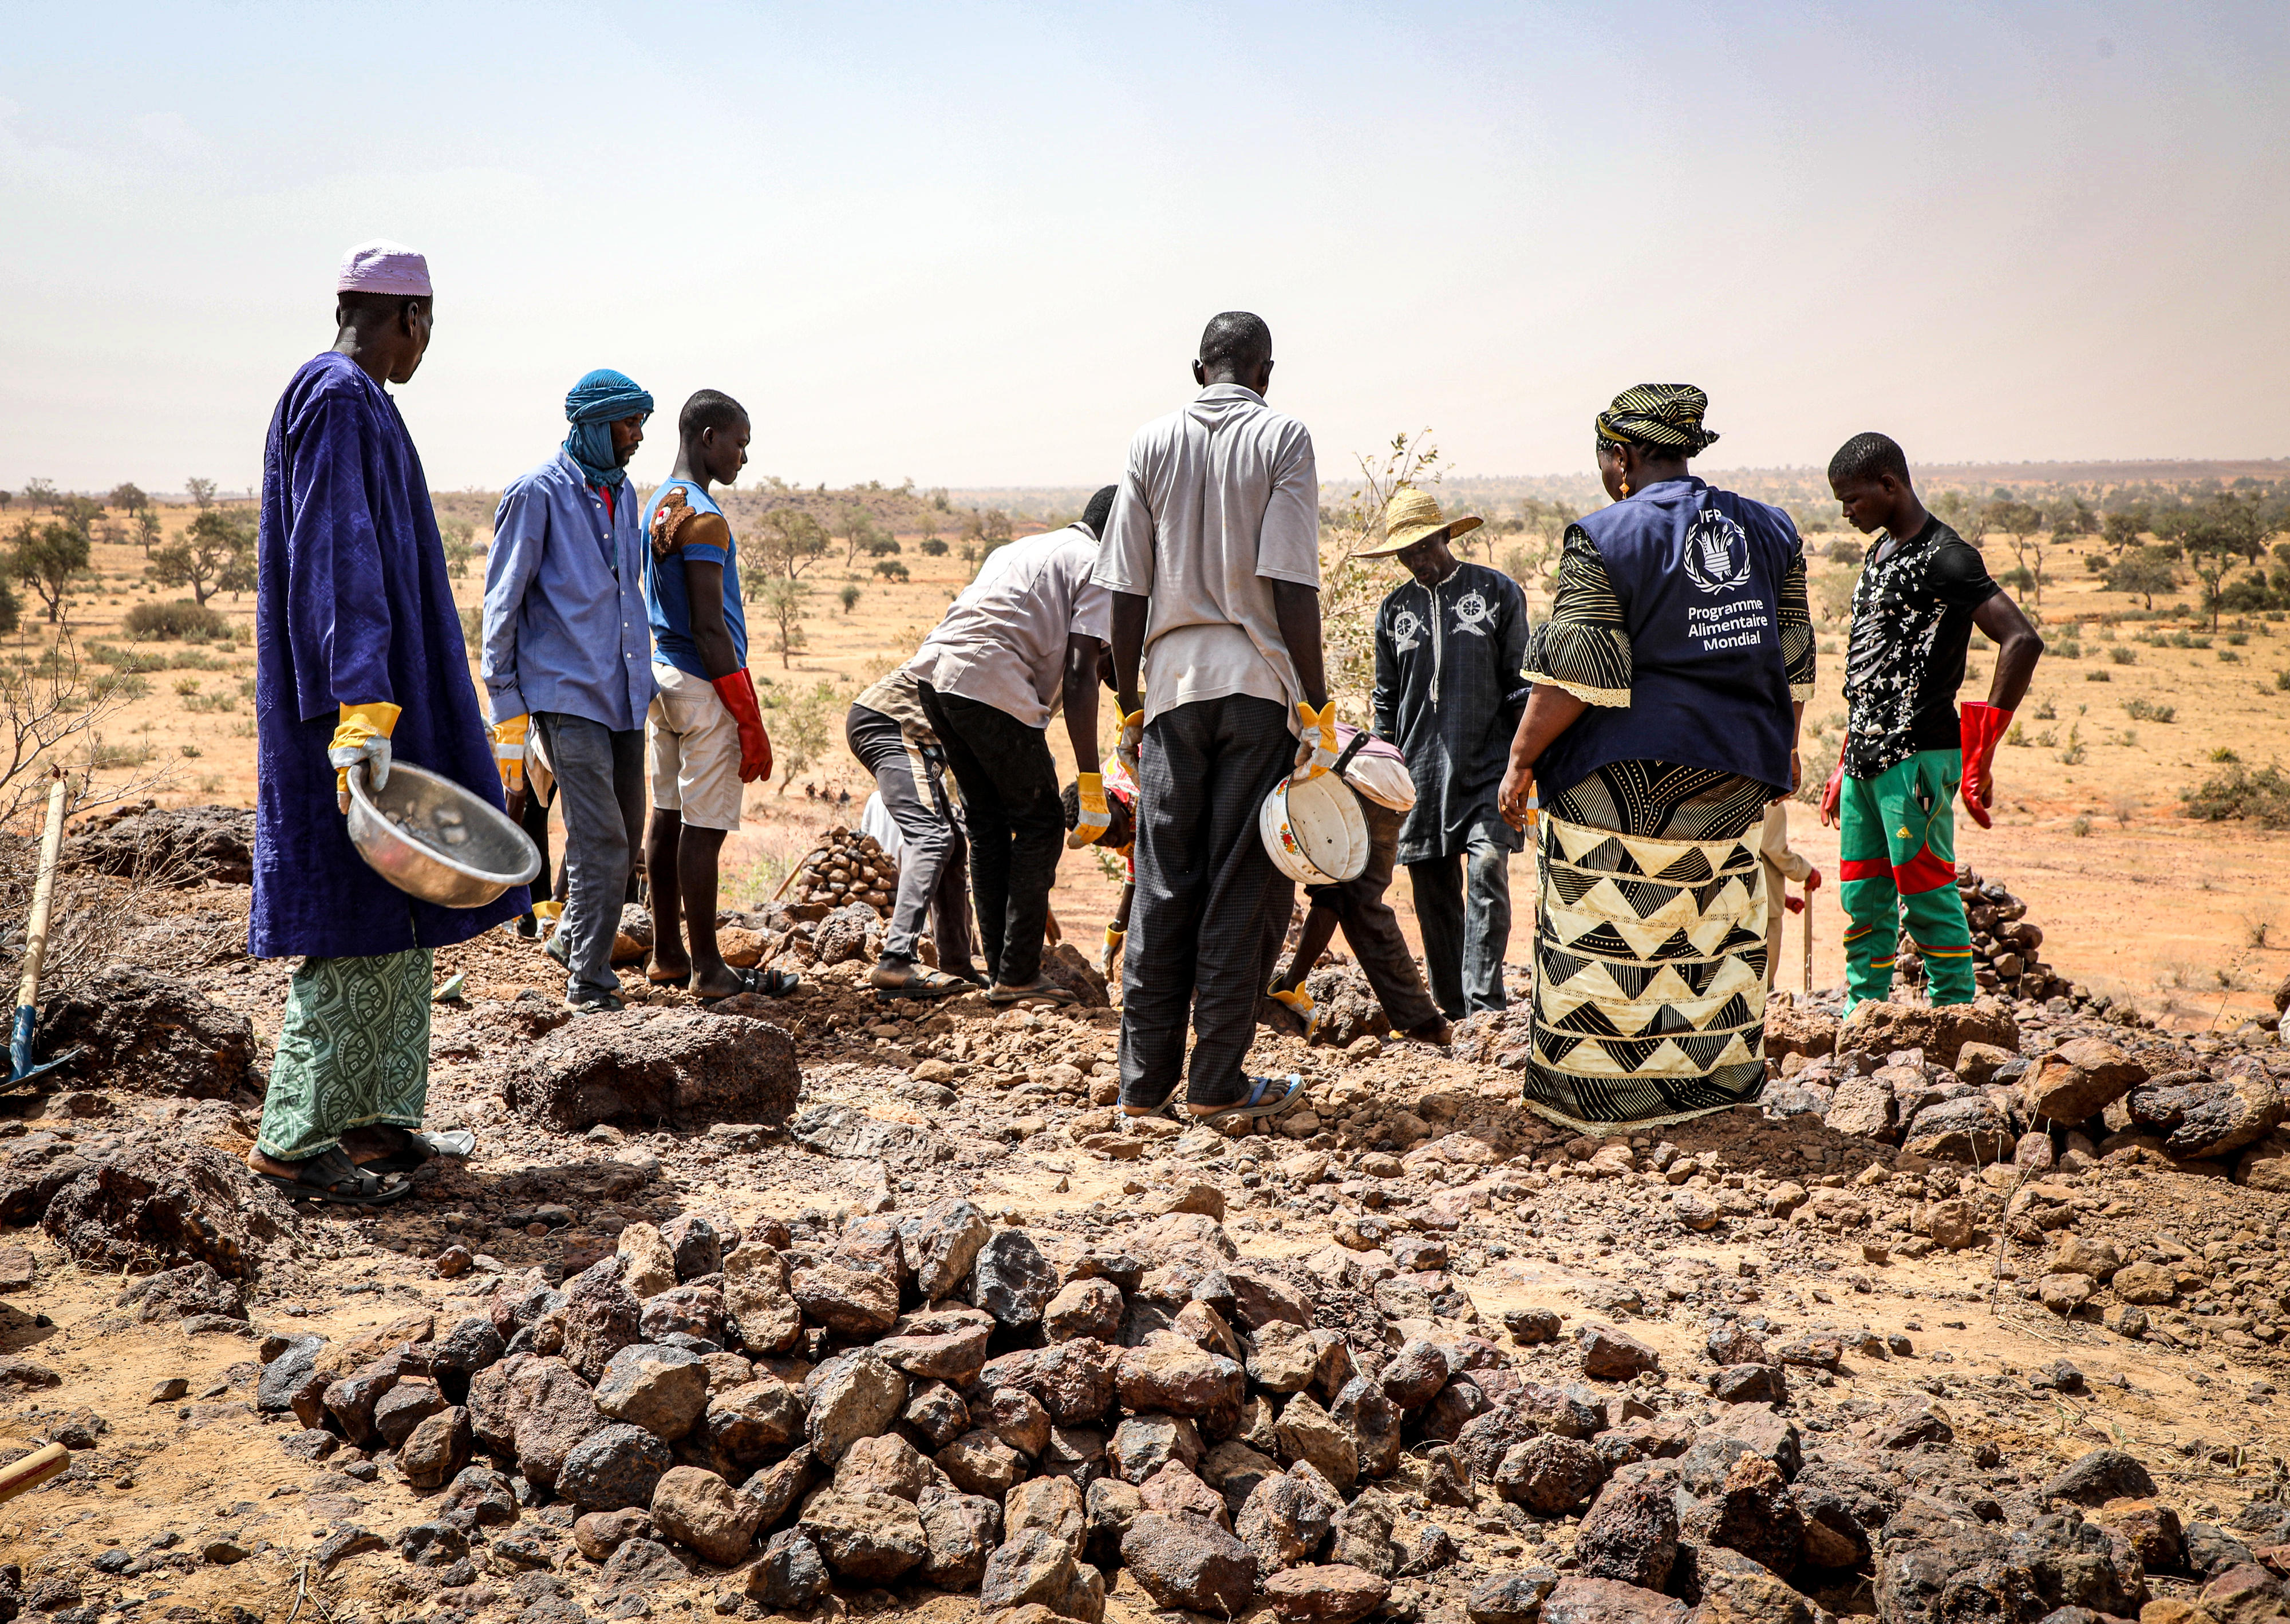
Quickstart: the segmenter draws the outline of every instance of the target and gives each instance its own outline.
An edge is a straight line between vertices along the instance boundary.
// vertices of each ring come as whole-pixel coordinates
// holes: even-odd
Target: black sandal
[[[909,964],[906,980],[893,985],[869,980],[877,1000],[887,1004],[902,999],[933,1001],[965,995],[977,989],[974,983],[957,975],[916,964]]]
[[[366,1172],[385,1174],[409,1172],[436,1156],[468,1157],[476,1148],[475,1134],[466,1130],[431,1132],[399,1130],[405,1136],[400,1148],[378,1156],[354,1163]]]
[[[355,1164],[338,1146],[292,1165],[298,1170],[292,1178],[251,1168],[261,1180],[289,1198],[350,1206],[371,1207],[395,1202],[410,1193],[412,1186],[400,1176],[380,1177]]]
[[[699,997],[702,1007],[711,1007],[729,998],[753,993],[770,999],[789,996],[801,986],[801,978],[794,972],[778,970],[757,971],[727,966],[738,984],[732,993]]]

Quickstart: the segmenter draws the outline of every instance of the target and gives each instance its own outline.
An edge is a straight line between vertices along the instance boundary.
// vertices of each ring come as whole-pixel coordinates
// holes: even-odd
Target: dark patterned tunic
[[[1882,540],[1855,586],[1844,692],[1849,712],[1845,770],[1855,779],[1872,779],[1920,751],[1959,749],[1961,733],[1955,697],[1963,679],[1974,610],[1999,590],[1979,553],[1940,519],[1931,517],[1918,535],[1902,543]]]

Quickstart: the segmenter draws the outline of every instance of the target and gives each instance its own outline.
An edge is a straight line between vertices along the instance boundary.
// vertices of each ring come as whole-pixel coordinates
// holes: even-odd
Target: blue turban
[[[633,415],[649,416],[654,409],[653,397],[621,372],[601,367],[584,375],[565,396],[565,413],[572,428],[563,445],[590,483],[618,488],[626,477],[613,452],[610,424]]]

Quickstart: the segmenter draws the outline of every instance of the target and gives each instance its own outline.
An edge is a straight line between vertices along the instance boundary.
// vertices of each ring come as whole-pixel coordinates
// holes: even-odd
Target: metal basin
[[[372,793],[364,765],[350,772],[348,834],[363,860],[397,889],[428,902],[462,909],[481,907],[537,876],[541,866],[539,850],[520,828],[489,803],[438,774],[404,763],[394,763],[383,790]]]

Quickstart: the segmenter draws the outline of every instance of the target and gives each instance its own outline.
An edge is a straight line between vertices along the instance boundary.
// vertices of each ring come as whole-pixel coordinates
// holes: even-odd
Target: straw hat
[[[1402,485],[1395,491],[1385,509],[1386,539],[1380,544],[1363,549],[1356,556],[1368,557],[1392,556],[1443,531],[1452,540],[1480,526],[1483,521],[1477,516],[1464,516],[1451,522],[1442,517],[1437,500],[1411,486]]]

